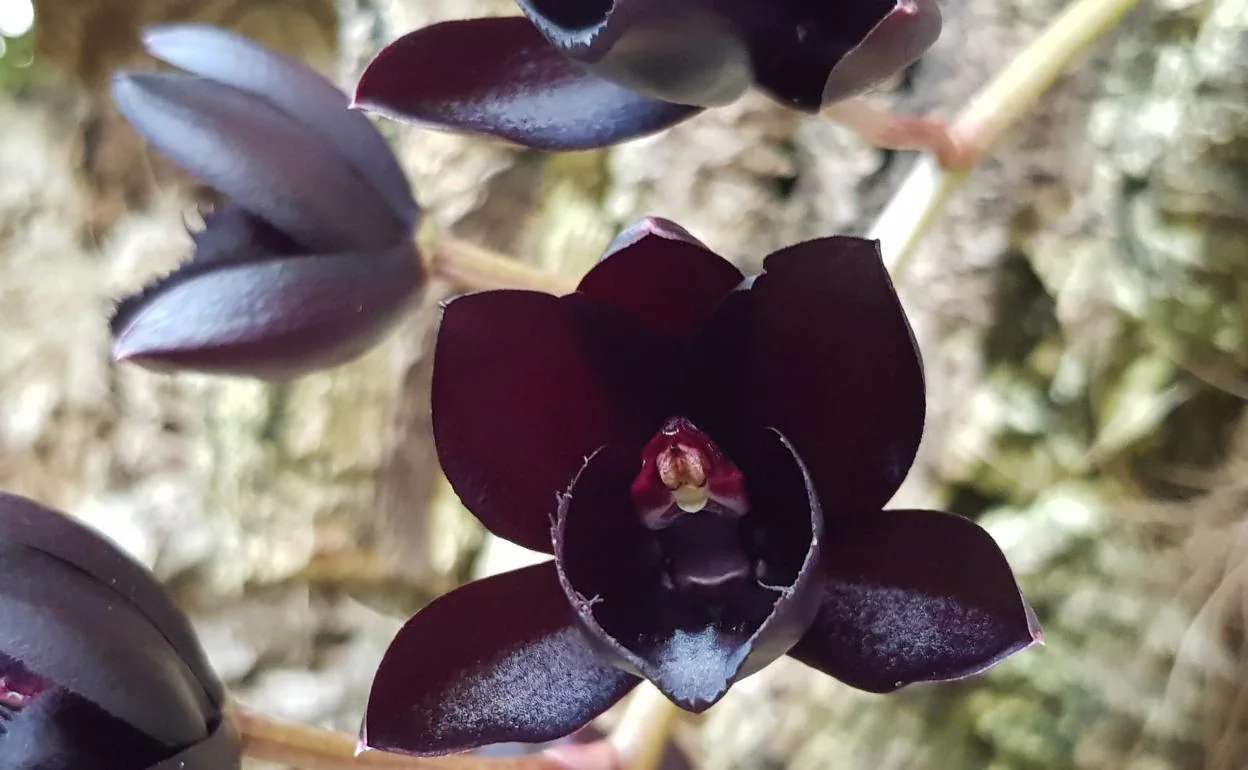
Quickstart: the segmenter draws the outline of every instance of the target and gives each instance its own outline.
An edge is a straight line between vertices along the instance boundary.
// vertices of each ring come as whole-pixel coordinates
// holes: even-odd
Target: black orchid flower
[[[553,561],[467,584],[415,614],[393,642],[375,677],[362,737],[366,746],[416,754],[445,753],[501,741],[543,741],[572,732],[614,703],[644,677],[682,708],[700,712],[720,699],[734,682],[787,654],[858,689],[883,693],[914,683],[955,679],[978,673],[1041,639],[1039,627],[992,537],[968,519],[930,510],[882,510],[908,472],[920,440],[926,406],[921,364],[905,317],[874,242],[844,237],[808,241],[767,256],[763,272],[749,279],[673,223],[651,219],[625,232],[570,296],[558,297],[527,291],[491,291],[455,298],[446,308],[435,351],[432,397],[434,438],[443,469],[464,504],[496,535],[555,557]]]
[[[113,82],[113,96],[121,112],[154,147],[228,200],[207,218],[191,259],[171,274],[121,302],[111,322],[115,357],[160,370],[189,370],[282,379],[342,363],[365,352],[392,327],[422,285],[422,268],[411,237],[420,215],[409,186],[388,145],[365,117],[348,109],[347,97],[313,70],[233,34],[201,25],[157,27],[144,36],[149,53],[192,74],[119,74]]]
[[[0,765],[6,770],[224,770],[239,767],[241,754],[234,730],[222,715],[224,692],[187,620],[144,568],[99,534],[60,513],[23,498],[0,492]]]
[[[367,68],[355,92],[356,105],[384,116],[431,127],[489,135],[538,149],[571,150],[606,146],[666,129],[706,108],[730,103],[754,85],[789,107],[811,112],[866,91],[914,62],[938,37],[942,20],[935,0],[863,0],[859,2],[813,2],[809,0],[517,0],[526,16],[445,22],[414,31],[387,46]]]

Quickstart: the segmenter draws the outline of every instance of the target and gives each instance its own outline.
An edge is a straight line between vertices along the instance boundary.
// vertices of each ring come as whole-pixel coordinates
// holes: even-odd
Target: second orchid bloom
[[[188,370],[281,379],[343,363],[366,352],[402,316],[423,283],[422,267],[411,238],[420,215],[406,178],[385,141],[365,117],[348,109],[347,97],[311,69],[233,34],[205,26],[183,25],[152,29],[144,39],[150,54],[185,71],[165,74],[129,73],[116,76],[112,90],[119,110],[155,148],[224,196],[226,202],[206,216],[204,229],[194,235],[194,255],[176,271],[120,303],[113,319],[114,357],[162,370]]]
[[[935,42],[941,30],[940,10],[933,0],[830,0],[818,3],[800,0],[517,0],[526,17],[487,18],[440,23],[412,32],[385,48],[367,68],[356,91],[356,104],[384,116],[429,127],[487,135],[540,149],[570,150],[600,147],[661,131],[708,108],[730,103],[755,86],[787,106],[810,113],[858,94],[905,69]]]
[[[925,398],[921,364],[905,317],[873,241],[841,237],[807,241],[768,256],[762,273],[748,278],[671,222],[648,219],[623,234],[573,294],[562,297],[516,290],[482,292],[450,301],[439,332],[433,372],[433,424],[439,460],[460,499],[494,534],[554,557],[552,561],[467,584],[416,614],[395,639],[375,678],[362,739],[370,748],[435,755],[503,741],[545,741],[574,731],[614,703],[644,677],[682,708],[699,712],[720,700],[732,684],[786,654],[859,689],[875,692],[976,674],[1041,639],[1039,627],[1000,550],[986,532],[966,518],[930,510],[882,510],[911,467],[923,429]]]

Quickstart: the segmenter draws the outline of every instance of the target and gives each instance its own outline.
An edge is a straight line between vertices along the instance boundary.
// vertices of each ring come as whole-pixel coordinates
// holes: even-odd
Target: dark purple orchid
[[[463,503],[496,535],[556,557],[550,562],[471,583],[437,600],[412,618],[393,642],[374,681],[362,739],[371,748],[434,755],[501,741],[543,741],[572,732],[618,700],[644,676],[680,707],[699,712],[719,700],[733,683],[787,654],[856,688],[883,694],[912,683],[955,679],[978,673],[1041,639],[1039,627],[1001,552],[987,533],[967,519],[931,510],[882,510],[908,472],[920,441],[926,404],[921,364],[905,317],[874,242],[844,236],[808,241],[767,256],[762,273],[749,278],[672,223],[648,219],[623,234],[572,295],[558,297],[527,291],[491,291],[456,298],[446,306],[435,353],[432,399],[435,439],[442,466]]]
[[[162,370],[180,369],[281,379],[340,364],[365,352],[392,327],[422,286],[422,268],[411,237],[420,215],[409,186],[388,145],[365,117],[348,109],[347,97],[314,71],[236,35],[205,26],[187,25],[152,29],[144,38],[149,53],[192,74],[119,74],[113,82],[114,99],[121,112],[153,146],[228,200],[207,217],[191,259],[170,275],[121,302],[111,322],[115,358]]]
[[[860,2],[815,2],[811,0],[517,0],[527,17],[492,18],[436,24],[410,33],[386,47],[366,69],[354,98],[360,107],[397,120],[433,127],[489,135],[539,149],[566,150],[601,147],[663,130],[705,108],[730,103],[754,85],[789,107],[811,112],[866,91],[915,61],[938,37],[942,21],[935,0],[864,0]]]
[[[185,617],[144,568],[100,535],[60,513],[20,497],[0,492],[0,765],[6,770],[224,770],[240,766],[240,751],[235,733],[222,715],[224,693]]]

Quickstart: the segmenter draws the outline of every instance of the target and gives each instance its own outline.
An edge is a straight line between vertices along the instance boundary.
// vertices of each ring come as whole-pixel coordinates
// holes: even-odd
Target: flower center
[[[656,533],[665,566],[664,582],[669,588],[687,593],[716,594],[729,585],[752,576],[755,570],[743,547],[739,520],[749,511],[744,476],[709,437],[684,417],[672,417],[642,450],[640,472],[629,489],[635,509],[643,525]]]
[[[45,680],[30,672],[19,662],[0,653],[0,734],[6,732],[5,723],[17,713],[26,707],[38,696],[49,688],[50,684]]]
[[[640,518],[647,528],[657,531],[669,527],[684,515],[706,511],[736,519],[748,512],[743,474],[720,450],[710,438],[685,417],[671,417],[642,450],[642,469],[631,487],[632,500]]]

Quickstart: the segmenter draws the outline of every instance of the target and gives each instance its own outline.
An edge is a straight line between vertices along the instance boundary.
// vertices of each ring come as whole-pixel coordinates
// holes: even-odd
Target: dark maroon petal
[[[53,688],[38,695],[14,713],[0,710],[0,757],[6,770],[132,770],[149,768],[175,750],[105,711],[86,699],[63,688]]]
[[[410,186],[387,143],[365,116],[350,110],[347,96],[310,67],[272,51],[248,39],[224,30],[201,24],[175,24],[150,27],[144,34],[144,45],[151,55],[174,66],[213,81],[245,91],[274,105],[323,140],[352,165],[364,180],[374,185],[396,215],[410,229],[416,225],[417,211]]]
[[[910,329],[874,242],[844,236],[804,242],[769,256],[749,291],[736,292],[713,316],[690,361],[691,382],[685,399],[696,407],[691,417],[724,444],[731,445],[743,425],[772,425],[791,441],[809,470],[829,518],[877,511],[891,498],[909,470],[921,439],[925,408],[922,368]]]
[[[431,128],[487,135],[542,150],[578,150],[607,146],[661,131],[696,114],[700,109],[650,98],[587,72],[558,53],[526,19],[515,17],[443,22],[409,33],[383,49],[364,71],[354,99],[360,108],[392,119]]]
[[[607,443],[635,444],[639,448],[665,417],[664,397],[669,392],[676,351],[637,323],[579,294],[562,297],[523,291],[494,291],[460,297],[448,303],[438,334],[432,388],[432,421],[438,456],[447,478],[467,508],[493,533],[536,551],[551,552],[550,526],[558,499],[589,454]]]
[[[825,90],[835,67],[862,43],[875,28],[901,3],[913,0],[863,0],[853,3],[812,3],[807,0],[774,0],[770,2],[739,3],[734,8],[738,20],[750,33],[756,83],[778,100],[793,108],[813,112],[823,107]]]
[[[695,0],[518,0],[520,6],[546,38],[564,53],[602,77],[664,101],[708,107],[726,104],[738,98],[751,84],[750,52],[733,19],[726,16],[721,4]]]
[[[854,687],[871,692],[888,692],[912,683],[958,679],[985,671],[1010,655],[1043,640],[1039,624],[1019,590],[1006,559],[990,536],[973,522],[951,514],[921,510],[891,510],[840,525],[825,543],[823,605],[811,629],[790,655]]]
[[[19,660],[31,671],[76,694],[155,739],[171,746],[187,746],[206,737],[209,714],[215,712],[198,680],[171,645],[151,623],[130,604],[120,601],[114,589],[46,554],[24,547],[0,544],[0,652]]]
[[[119,74],[113,80],[113,98],[121,112],[155,148],[197,178],[316,253],[387,248],[408,237],[409,230],[373,186],[316,133],[262,99],[232,87],[193,76],[177,74]]]
[[[563,737],[579,729],[626,694],[638,681],[599,658],[576,625],[574,615],[561,589],[554,564],[549,562],[470,583],[434,601],[411,619],[392,642],[375,676],[361,736],[362,747],[419,755],[440,755],[500,742],[541,742]]]
[[[628,486],[637,469],[631,454],[607,448],[591,457],[561,502],[556,527],[556,557],[562,583],[586,632],[617,664],[652,681],[669,699],[686,710],[701,711],[716,703],[734,682],[758,670],[789,650],[805,632],[819,607],[821,513],[808,476],[784,438],[768,430],[743,464],[752,507],[746,516],[732,522],[726,539],[723,521],[715,514],[691,514],[688,530],[677,543],[643,527],[629,499]],[[735,555],[702,553],[711,539],[697,535],[712,535],[720,548],[740,547],[766,586],[752,576],[713,588],[707,593],[672,590],[663,573],[686,557],[702,559]]]
[[[640,219],[626,227],[614,238],[605,251],[600,261],[604,261],[620,251],[652,236],[656,236],[664,239],[684,242],[708,250],[704,243],[679,224],[663,218],[650,216]]]
[[[939,7],[934,0],[899,0],[893,11],[853,50],[834,67],[824,87],[822,104],[826,106],[862,93],[901,71],[920,57],[940,36],[942,19]]]
[[[344,363],[368,351],[391,329],[415,297],[422,281],[421,267],[413,246],[403,242],[385,252],[277,257],[262,261],[203,266],[196,261],[142,293],[139,299],[123,304],[113,322],[115,360],[131,361],[158,371],[194,371],[281,380]]]
[[[586,274],[578,286],[578,291],[619,308],[648,324],[657,331],[686,344],[690,343],[719,303],[744,277],[736,267],[704,246],[676,224],[661,219],[647,218],[624,230],[608,250],[608,255]]]
[[[153,766],[148,770],[237,770],[241,765],[241,750],[237,733],[229,721],[223,719],[215,728],[210,736],[204,740]]]
[[[214,707],[223,701],[223,687],[210,666],[189,622],[147,570],[103,536],[68,516],[24,498],[0,492],[0,545],[23,546],[59,559],[114,590],[134,606],[169,643],[198,678]]]

